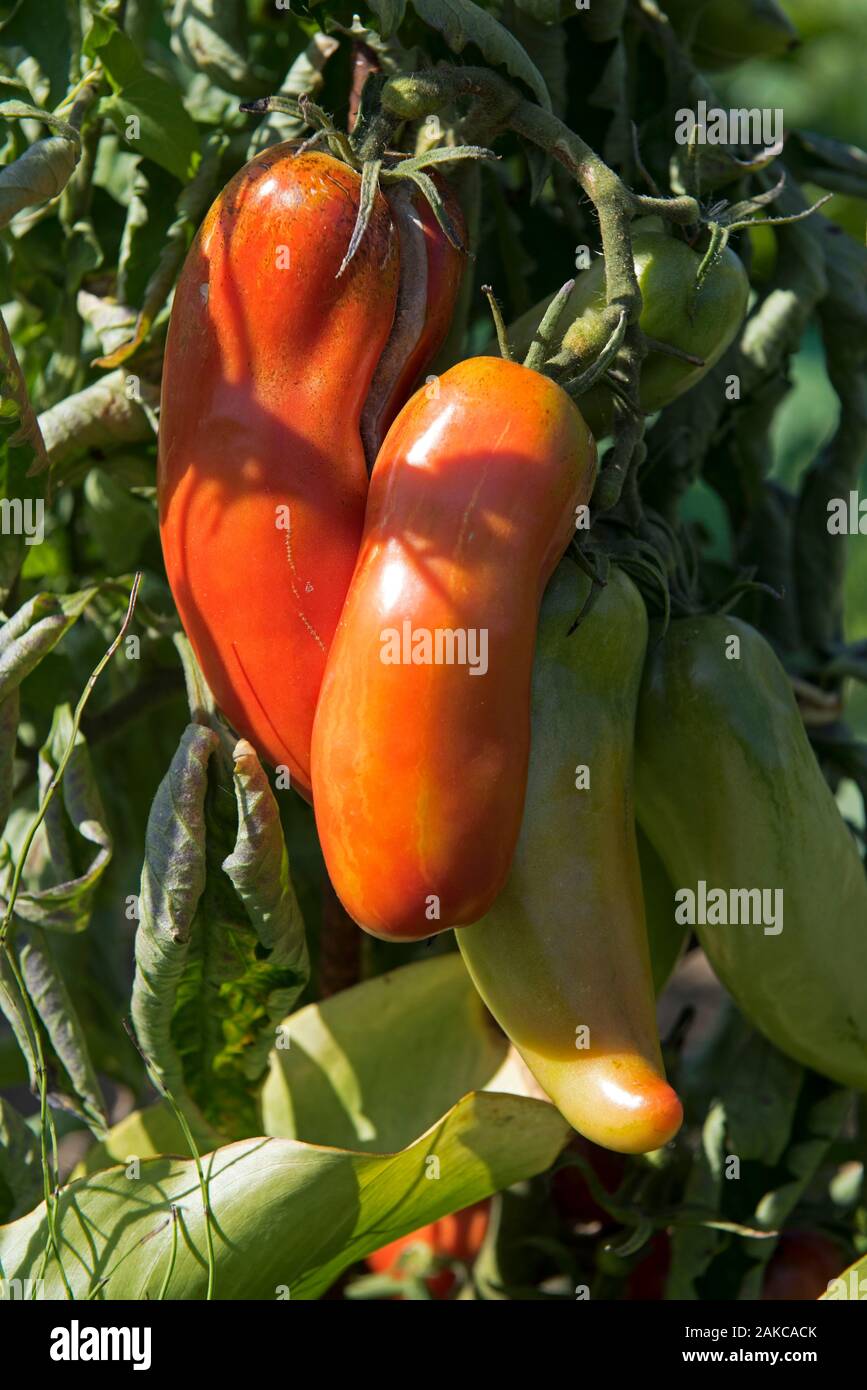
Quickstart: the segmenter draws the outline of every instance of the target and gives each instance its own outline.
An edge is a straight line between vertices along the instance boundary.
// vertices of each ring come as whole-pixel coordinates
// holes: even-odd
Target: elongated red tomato
[[[314,802],[320,839],[333,884],[351,917],[376,936],[416,938],[478,920],[492,903],[507,875],[519,830],[527,775],[530,679],[539,603],[545,583],[573,533],[576,506],[589,498],[595,474],[595,445],[570,397],[550,380],[513,362],[477,357],[459,364],[407,402],[387,435],[374,467],[359,558],[326,668],[314,726],[312,757]]]
[[[288,766],[295,788],[309,796],[309,751],[314,709],[328,650],[355,563],[362,528],[368,480],[360,432],[362,409],[394,319],[400,266],[397,239],[387,202],[378,194],[368,229],[354,258],[338,278],[358,212],[361,176],[332,157],[279,145],[262,153],[235,176],[211,208],[188,256],[176,291],[163,374],[158,485],[162,541],[167,573],[183,625],[219,706],[271,764]]]

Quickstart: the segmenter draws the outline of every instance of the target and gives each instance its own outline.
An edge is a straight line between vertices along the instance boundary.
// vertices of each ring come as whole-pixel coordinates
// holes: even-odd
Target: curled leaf
[[[19,920],[55,930],[72,933],[85,930],[90,919],[94,894],[112,855],[112,842],[83,734],[73,732],[73,714],[68,704],[56,708],[49,737],[39,754],[40,799],[44,798],[71,740],[75,737],[61,784],[61,795],[47,803],[42,829],[33,846],[43,854],[32,871],[25,866],[23,882],[33,885],[17,893],[14,913]]]
[[[117,369],[40,414],[39,423],[45,444],[47,459],[56,481],[63,481],[72,464],[95,449],[107,451],[120,446],[153,440],[154,430],[149,414],[159,402],[159,388],[147,379]]]
[[[17,688],[10,691],[0,702],[0,835],[2,835],[11,807],[13,787],[14,760],[15,754],[20,703]]]
[[[79,144],[62,136],[52,136],[34,143],[15,161],[0,170],[0,227],[6,226],[16,214],[26,208],[58,197],[66,186],[76,166],[79,155]]]
[[[59,641],[82,613],[98,592],[97,586],[61,597],[46,593],[37,594],[25,603],[0,629],[0,700],[17,687]]]
[[[136,969],[132,995],[131,1013],[139,1043],[169,1090],[181,1101],[185,1090],[182,1064],[171,1030],[178,986],[185,969],[196,911],[205,885],[205,830],[204,811],[208,763],[218,743],[215,733],[198,725],[187,726],[171,765],[155,796],[148,822],[140,900],[140,918],[135,945]]]
[[[58,1084],[53,1077],[48,1078],[52,1101],[82,1116],[98,1138],[107,1130],[108,1120],[104,1097],[90,1054],[85,1031],[54,955],[48,936],[38,927],[18,927],[14,946],[18,954],[22,976],[34,1008],[44,1026],[54,1052],[71,1084],[72,1096],[68,1095],[62,1081]]]
[[[289,873],[289,862],[277,804],[259,759],[250,745],[242,739],[234,750],[234,778],[239,827],[234,849],[222,865],[243,904],[260,943],[254,954],[259,958],[257,986],[263,1015],[258,1040],[247,1046],[243,1060],[245,1073],[254,1081],[262,1075],[273,1040],[273,1026],[291,1009],[309,979],[309,963],[304,924]]]
[[[468,44],[474,44],[482,53],[486,61],[493,66],[503,66],[513,77],[522,81],[530,88],[539,104],[547,111],[551,111],[551,100],[543,77],[520,43],[509,30],[492,15],[471,0],[411,0],[412,5],[421,20],[440,33],[453,52],[460,55]]]

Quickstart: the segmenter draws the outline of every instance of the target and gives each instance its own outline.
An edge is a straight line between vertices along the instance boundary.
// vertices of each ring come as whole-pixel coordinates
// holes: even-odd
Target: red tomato
[[[570,397],[547,378],[513,362],[476,357],[454,367],[410,400],[392,425],[374,466],[359,558],[326,668],[314,725],[312,756],[314,802],[321,845],[335,890],[352,918],[375,936],[410,939],[479,920],[501,890],[510,867],[523,810],[529,747],[531,674],[540,596],[574,530],[576,505],[588,501],[595,474],[595,445]]]
[[[185,630],[220,708],[271,764],[288,766],[294,786],[309,793],[309,744],[313,713],[329,645],[350,579],[361,533],[368,479],[360,434],[361,413],[376,366],[391,329],[398,287],[398,246],[385,198],[378,195],[368,231],[347,270],[337,278],[357,216],[361,176],[326,154],[295,152],[281,144],[254,159],[235,176],[212,206],[189,254],[176,291],[163,371],[158,482],[162,541],[167,573]]]
[[[185,631],[220,708],[267,762],[288,767],[295,789],[310,796],[310,742],[314,711],[328,651],[355,564],[363,524],[368,478],[363,441],[397,410],[447,331],[463,261],[425,210],[413,213],[425,271],[420,275],[409,266],[401,290],[402,320],[396,325],[400,253],[391,207],[380,193],[355,258],[338,278],[359,208],[361,176],[328,154],[295,152],[285,143],[262,153],[235,176],[212,206],[189,254],[176,291],[163,372],[158,481],[162,541],[167,573]],[[409,257],[410,240],[403,230],[400,242]]]
[[[822,1232],[794,1229],[783,1233],[766,1269],[761,1295],[761,1301],[816,1300],[827,1291],[828,1284],[846,1268],[850,1261],[841,1245]]]
[[[650,1240],[640,1261],[630,1273],[626,1282],[625,1299],[636,1301],[660,1301],[665,1299],[665,1287],[671,1260],[671,1237],[667,1231],[656,1231]]]
[[[426,1285],[435,1298],[445,1298],[454,1286],[457,1277],[455,1271],[446,1266],[450,1263],[472,1264],[478,1254],[486,1234],[490,1217],[490,1198],[450,1215],[390,1243],[367,1256],[366,1263],[371,1271],[381,1274],[390,1274],[399,1279],[407,1275],[406,1269],[402,1267],[402,1257],[414,1246],[425,1247],[435,1271],[425,1277]],[[436,1268],[439,1263],[447,1267]]]

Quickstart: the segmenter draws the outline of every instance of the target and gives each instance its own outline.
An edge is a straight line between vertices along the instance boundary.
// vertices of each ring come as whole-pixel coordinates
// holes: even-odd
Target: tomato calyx
[[[522,362],[525,368],[554,378],[556,374],[556,359],[551,357],[557,337],[557,331],[576,283],[574,278],[567,281],[555,295],[545,312],[533,336]],[[501,308],[490,285],[482,285],[482,291],[487,297],[494,324],[500,355],[503,360],[514,361],[515,357]],[[617,309],[617,327],[612,337],[618,339],[615,348],[605,359],[609,363],[623,339],[626,325],[626,310]],[[562,388],[572,395],[574,382],[561,383]],[[606,367],[600,367],[596,375],[600,375]]]
[[[248,114],[262,115],[274,112],[291,115],[313,129],[313,134],[298,147],[299,154],[317,144],[326,143],[332,156],[356,170],[362,176],[362,191],[356,223],[338,277],[343,274],[355,255],[367,230],[378,190],[403,181],[411,182],[428,203],[442,232],[452,246],[463,253],[467,250],[459,229],[450,214],[440,190],[428,171],[433,167],[462,160],[498,159],[492,151],[476,145],[439,146],[414,156],[387,148],[400,123],[394,116],[382,110],[379,99],[383,80],[371,73],[363,87],[356,129],[351,136],[337,127],[330,116],[306,95],[296,99],[280,93],[240,105],[240,110]]]
[[[786,186],[786,177],[784,174],[771,189],[734,204],[719,202],[707,211],[702,221],[702,229],[709,233],[709,242],[696,274],[694,292],[698,293],[710,272],[723,256],[732,233],[756,226],[781,226],[804,220],[820,209],[833,195],[829,193],[823,196],[810,206],[788,215],[761,218],[756,215],[777,200]]]

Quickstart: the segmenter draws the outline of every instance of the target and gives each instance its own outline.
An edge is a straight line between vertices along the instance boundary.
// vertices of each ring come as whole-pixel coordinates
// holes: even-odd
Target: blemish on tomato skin
[[[284,542],[290,575],[290,584],[292,592],[298,606],[296,610],[298,618],[304,628],[325,656],[327,652],[327,646],[313,624],[308,618],[303,608],[303,600],[298,586],[300,581],[297,573],[292,544],[291,517],[291,508],[288,508],[290,520],[284,532]],[[306,592],[312,592],[312,585],[308,582],[305,588]]]

